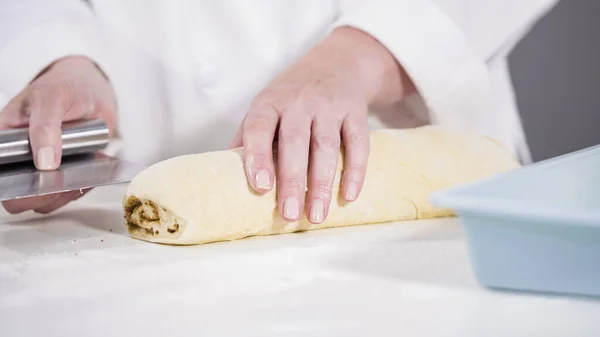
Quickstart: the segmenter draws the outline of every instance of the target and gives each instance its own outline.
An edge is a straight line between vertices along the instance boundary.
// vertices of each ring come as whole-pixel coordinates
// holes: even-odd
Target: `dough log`
[[[312,224],[305,217],[295,222],[289,222],[279,216],[276,207],[276,188],[263,196],[253,192],[246,179],[243,164],[243,150],[239,149],[181,156],[154,164],[140,173],[130,183],[123,201],[125,222],[131,237],[157,243],[180,245],[198,244],[239,239],[252,236],[278,234],[309,230],[403,220],[453,216],[452,211],[434,207],[428,203],[429,194],[433,191],[520,167],[515,157],[496,141],[481,135],[451,131],[432,126],[413,129],[373,131],[370,136],[371,148],[365,183],[359,198],[349,204],[338,194],[343,163],[341,151],[333,191],[333,198],[327,220],[320,224]]]

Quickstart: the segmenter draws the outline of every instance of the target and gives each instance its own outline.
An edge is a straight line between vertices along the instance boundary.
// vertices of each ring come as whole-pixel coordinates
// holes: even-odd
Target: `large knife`
[[[103,153],[110,141],[108,126],[100,119],[65,123],[62,127],[62,156],[60,168],[53,171],[40,171],[35,168],[29,138],[29,133],[27,128],[4,130],[0,131],[0,201],[30,197],[113,184],[127,183],[147,166],[122,160]]]

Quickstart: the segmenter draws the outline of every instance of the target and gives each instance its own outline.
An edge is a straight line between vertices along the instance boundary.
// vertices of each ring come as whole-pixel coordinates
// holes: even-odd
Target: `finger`
[[[254,190],[260,193],[266,192],[272,189],[275,175],[273,156],[273,141],[279,118],[278,112],[270,105],[260,105],[251,109],[248,114],[243,127],[243,141],[245,160],[246,173],[249,181]]]
[[[308,200],[309,220],[313,223],[320,223],[324,221],[327,216],[332,195],[332,189],[338,162],[340,143],[340,134],[341,122],[329,119],[317,118],[313,121],[312,128],[310,150],[309,179],[308,188]]]
[[[8,103],[0,112],[0,130],[5,129],[18,128],[27,126],[29,122],[29,110],[24,105],[24,92],[21,92],[16,96],[8,102]]]
[[[289,113],[281,119],[278,142],[278,206],[282,217],[290,221],[294,221],[299,219],[304,208],[306,184],[310,137],[310,132],[312,117],[308,115]]]
[[[91,115],[87,116],[79,117],[84,119],[97,118],[99,117],[103,119],[109,130],[109,137],[113,136],[117,126],[117,119],[116,108],[115,104],[106,98],[98,99],[94,101],[96,103],[91,103],[86,105],[81,108],[86,109],[82,111],[88,111],[88,109],[94,109]],[[65,120],[70,120],[70,116],[66,116]]]
[[[78,199],[82,197],[92,189],[83,189],[79,190],[70,191],[65,193],[61,193],[58,197],[48,204],[43,206],[34,208],[34,212],[42,214],[47,214],[57,210],[61,208],[69,203]]]
[[[36,167],[40,170],[54,170],[59,166],[62,153],[61,141],[62,127],[63,120],[68,119],[76,119],[76,115],[66,116],[72,101],[69,85],[52,83],[53,85],[33,86],[26,98],[30,112],[29,135],[35,163]]]
[[[347,201],[353,201],[357,199],[363,187],[370,148],[368,125],[367,126],[366,114],[350,114],[345,120],[342,126],[342,136],[344,148],[344,153],[345,157],[342,181],[342,194]]]
[[[49,194],[51,195],[46,195],[13,200],[3,201],[2,204],[6,211],[12,214],[16,214],[20,213],[40,207],[43,207],[52,203],[61,195],[59,194]]]
[[[240,125],[239,125],[233,138],[229,144],[228,148],[231,149],[238,148],[242,146],[243,146],[243,130],[246,119],[245,117]]]

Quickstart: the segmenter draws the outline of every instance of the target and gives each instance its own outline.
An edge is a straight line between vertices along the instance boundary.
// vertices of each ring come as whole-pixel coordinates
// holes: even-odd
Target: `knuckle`
[[[317,104],[328,104],[335,100],[335,96],[332,89],[327,86],[324,86],[320,80],[309,84],[308,86],[304,86],[299,89],[296,94],[301,97],[308,102],[314,102]]]
[[[274,124],[273,118],[265,114],[256,114],[246,120],[244,128],[246,133],[263,135],[272,133]]]
[[[265,89],[258,94],[254,100],[252,106],[255,109],[270,109],[277,112],[281,110],[277,108],[282,106],[286,96],[282,93],[280,91],[268,88],[269,89]]]
[[[73,92],[71,83],[67,81],[62,81],[54,84],[51,89],[50,92],[53,96],[66,102],[70,101],[71,95],[72,97],[72,92]]]
[[[311,193],[322,198],[328,199],[331,198],[333,191],[332,185],[329,181],[325,180],[319,180],[315,182],[313,187],[311,187]]]
[[[22,104],[19,110],[19,118],[23,119],[27,119],[31,117],[31,100],[29,99],[25,99]]]
[[[259,103],[266,103],[274,101],[272,99],[277,96],[276,91],[270,88],[265,88],[257,94],[255,101]]]
[[[75,113],[81,113],[83,118],[87,118],[92,116],[96,110],[97,106],[95,101],[93,100],[87,100],[83,102],[81,102],[81,103],[77,110],[75,110]]]
[[[310,135],[310,130],[306,129],[296,126],[287,126],[289,127],[282,128],[280,132],[279,138],[280,142],[281,142],[287,145],[291,145],[304,144],[308,143]]]
[[[68,107],[72,101],[73,95],[73,88],[70,82],[66,81],[58,81],[52,82],[39,84],[32,87],[30,95],[31,99],[34,100],[45,103],[49,100],[56,102],[62,107]]]
[[[315,135],[312,137],[311,144],[312,149],[317,150],[338,150],[340,146],[340,141],[339,136],[331,135],[327,134],[323,135]]]
[[[364,163],[347,163],[345,169],[346,172],[359,173],[359,174],[366,171],[366,164]]]
[[[246,164],[251,166],[260,167],[270,166],[270,163],[271,159],[268,153],[267,153],[260,151],[248,151],[246,158]]]
[[[360,146],[364,146],[369,143],[368,142],[368,137],[367,133],[359,132],[348,132],[344,138],[344,142],[347,147]]]
[[[49,120],[34,124],[31,124],[29,128],[31,136],[36,135],[38,135],[52,133],[59,133],[60,135],[61,130],[60,125],[61,121],[56,121]]]
[[[287,191],[293,192],[297,192],[304,191],[306,186],[305,187],[305,182],[304,180],[297,177],[286,177],[281,179],[280,183],[283,189]]]
[[[91,104],[93,110],[98,110],[104,113],[113,114],[116,112],[117,108],[116,109],[116,104],[114,101],[107,98],[103,98],[96,101],[93,101]]]

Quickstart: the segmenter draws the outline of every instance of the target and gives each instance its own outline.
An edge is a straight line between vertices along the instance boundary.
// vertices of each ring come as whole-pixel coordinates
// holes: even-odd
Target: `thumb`
[[[35,164],[38,170],[56,170],[60,164],[62,153],[61,139],[62,133],[62,124],[68,102],[69,93],[64,91],[69,89],[58,85],[53,86],[33,87],[26,98],[25,105],[25,109],[29,109],[30,120],[29,123],[29,136]]]

